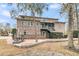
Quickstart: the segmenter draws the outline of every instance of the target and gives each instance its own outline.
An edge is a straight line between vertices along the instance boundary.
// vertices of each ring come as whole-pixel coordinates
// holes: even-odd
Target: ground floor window
[[[24,35],[26,35],[26,32],[24,32]]]

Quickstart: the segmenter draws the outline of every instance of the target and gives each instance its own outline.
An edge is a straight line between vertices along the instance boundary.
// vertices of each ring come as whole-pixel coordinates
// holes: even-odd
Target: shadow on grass
[[[78,54],[79,54],[79,49],[76,49],[76,47],[72,48],[67,47],[69,46],[64,46],[64,50],[65,49],[69,51],[74,52]],[[73,54],[72,56],[74,56]],[[77,54],[76,56],[78,56]]]

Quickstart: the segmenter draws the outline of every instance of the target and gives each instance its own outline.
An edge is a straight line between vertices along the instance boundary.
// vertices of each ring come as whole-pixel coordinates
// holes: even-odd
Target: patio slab
[[[18,44],[13,44],[14,46],[19,47],[30,47],[40,44],[47,42],[59,42],[68,41],[68,39],[39,39],[37,43],[35,39],[25,39],[24,42],[22,42]],[[76,40],[78,39],[73,39]]]

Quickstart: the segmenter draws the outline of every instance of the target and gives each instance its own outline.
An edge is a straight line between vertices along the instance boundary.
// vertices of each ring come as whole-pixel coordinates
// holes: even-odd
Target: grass
[[[35,51],[38,52],[47,51],[49,51],[53,52],[53,51],[57,52],[62,53],[66,56],[78,56],[79,54],[78,50],[77,52],[73,50],[70,50],[66,48],[67,44],[67,40],[66,42],[53,42],[41,44],[30,48],[19,48],[15,47],[12,45],[7,44],[6,40],[0,40],[0,55],[10,55],[8,56],[12,55],[16,55],[21,54],[21,55],[25,53],[29,54]],[[76,42],[75,43],[76,45]]]
[[[15,55],[21,53],[22,53],[26,50],[21,48],[20,49],[16,47],[15,47],[12,45],[7,44],[6,40],[0,40],[0,55]]]

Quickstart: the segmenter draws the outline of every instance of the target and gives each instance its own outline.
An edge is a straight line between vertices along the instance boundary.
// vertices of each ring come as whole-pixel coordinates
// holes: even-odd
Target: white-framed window
[[[30,20],[30,26],[34,25],[33,24],[32,20],[31,22]]]
[[[27,21],[29,27],[30,25],[31,27],[30,22],[31,21]]]
[[[32,21],[28,21],[28,26],[32,26],[33,24],[33,22]]]

